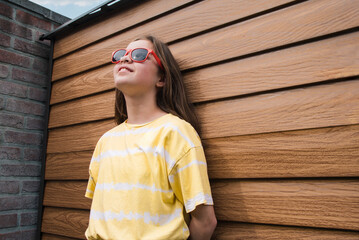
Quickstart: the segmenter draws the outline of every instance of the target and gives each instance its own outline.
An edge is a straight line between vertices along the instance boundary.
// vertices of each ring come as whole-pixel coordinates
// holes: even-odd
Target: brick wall
[[[28,1],[20,0],[0,0],[0,139],[0,239],[35,239],[36,234],[39,196],[41,177],[41,169],[44,139],[44,133],[46,121],[47,96],[49,85],[49,78],[48,74],[50,51],[50,43],[46,41],[38,41],[39,37],[43,34],[53,30],[68,19]]]

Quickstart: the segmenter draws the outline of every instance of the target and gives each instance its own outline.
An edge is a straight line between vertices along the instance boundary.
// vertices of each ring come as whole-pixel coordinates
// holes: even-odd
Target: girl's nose
[[[132,60],[129,56],[129,54],[127,54],[123,56],[120,60],[121,63],[126,62],[132,62]]]

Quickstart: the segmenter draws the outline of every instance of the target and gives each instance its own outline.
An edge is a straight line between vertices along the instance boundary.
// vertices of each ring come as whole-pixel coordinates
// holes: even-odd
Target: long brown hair
[[[149,40],[154,46],[154,51],[160,59],[163,66],[163,70],[159,69],[162,73],[162,77],[165,85],[157,90],[156,101],[159,108],[165,112],[173,114],[190,123],[200,135],[200,126],[192,104],[189,100],[187,96],[183,79],[180,69],[177,62],[170,51],[167,45],[153,36],[145,36],[134,40]],[[117,124],[120,124],[128,118],[125,99],[123,94],[120,90],[116,89],[115,116],[115,120]]]

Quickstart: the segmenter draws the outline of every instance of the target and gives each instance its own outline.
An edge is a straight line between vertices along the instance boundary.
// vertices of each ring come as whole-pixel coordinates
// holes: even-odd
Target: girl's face
[[[121,91],[126,96],[142,96],[146,94],[156,94],[158,87],[162,87],[164,83],[161,78],[159,67],[153,55],[151,53],[145,62],[136,62],[132,61],[129,55],[122,57],[121,61],[115,65],[113,71],[115,87]],[[147,48],[153,50],[153,46],[151,42],[147,40],[139,40],[132,42],[127,46],[126,50],[137,48]]]

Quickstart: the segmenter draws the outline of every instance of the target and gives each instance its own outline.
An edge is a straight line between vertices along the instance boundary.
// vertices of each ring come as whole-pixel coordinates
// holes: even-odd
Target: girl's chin
[[[133,87],[133,83],[129,82],[130,81],[117,80],[117,81],[115,80],[114,84],[115,88],[116,88],[121,91],[123,92],[124,91],[129,88],[131,88],[132,85]]]
[[[116,76],[118,77],[115,77],[114,81],[115,85],[120,84],[122,85],[123,84],[131,83],[131,79],[130,79],[126,77]]]

